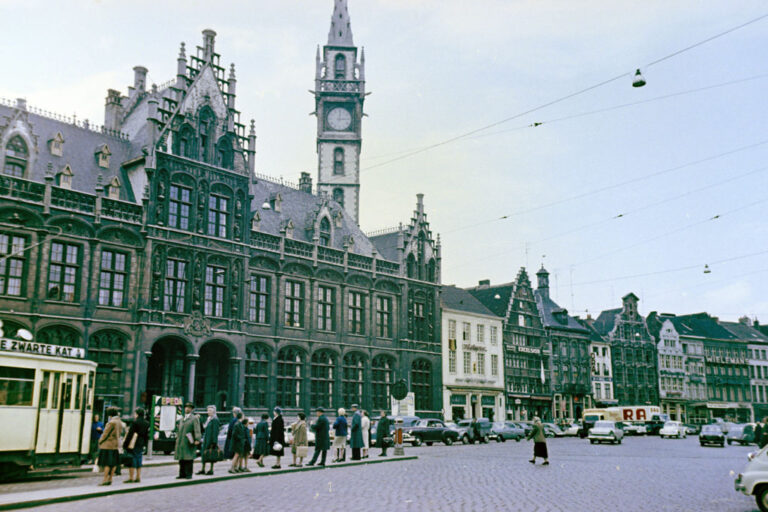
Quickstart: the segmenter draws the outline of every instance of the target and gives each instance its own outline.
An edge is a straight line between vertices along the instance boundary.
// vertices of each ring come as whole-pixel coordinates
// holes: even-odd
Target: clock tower
[[[317,123],[318,190],[342,205],[352,218],[359,224],[361,124],[365,94],[364,53],[354,46],[346,0],[334,0],[334,7],[327,44],[317,51],[316,60],[315,95]]]

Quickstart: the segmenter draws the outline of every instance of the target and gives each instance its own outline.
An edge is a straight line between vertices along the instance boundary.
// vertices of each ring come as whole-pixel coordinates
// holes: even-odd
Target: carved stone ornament
[[[194,311],[191,315],[184,320],[184,332],[189,335],[198,336],[211,335],[212,333],[210,323],[207,319],[203,317],[200,311]]]

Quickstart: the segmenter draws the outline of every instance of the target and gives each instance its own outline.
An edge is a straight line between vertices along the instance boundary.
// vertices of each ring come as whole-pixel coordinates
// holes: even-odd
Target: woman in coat
[[[229,423],[225,442],[224,451],[224,455],[226,459],[232,459],[234,455],[234,451],[232,449],[232,440],[231,440],[233,433],[235,424],[238,422],[238,413],[242,412],[239,407],[233,407],[232,412],[232,417]]]
[[[210,475],[214,475],[214,465],[219,459],[218,437],[221,425],[217,415],[216,405],[209,405],[207,408],[207,417],[203,426],[204,432],[203,436],[201,457],[202,465],[201,470],[196,474],[201,475],[205,474]],[[205,471],[206,463],[210,463],[210,468],[208,472]]]
[[[533,429],[528,434],[527,439],[534,439],[534,452],[533,457],[529,462],[535,465],[536,458],[540,457],[544,459],[543,465],[549,465],[545,432],[543,426],[539,417],[534,417]]]
[[[363,446],[362,454],[362,458],[369,458],[370,438],[370,428],[371,424],[369,416],[367,411],[362,411],[363,416],[362,419],[363,441],[364,445]]]
[[[268,422],[269,414],[262,414],[260,422],[256,425],[255,434],[255,443],[253,453],[253,457],[259,467],[264,467],[264,462],[263,464],[264,457],[270,454],[269,444],[270,434]]]
[[[232,460],[232,464],[228,472],[233,473],[240,473],[240,459],[247,432],[247,428],[243,424],[243,413],[239,410],[234,417],[235,421],[230,430],[231,432],[231,440],[230,447],[233,455]]]
[[[143,463],[143,451],[149,440],[149,423],[145,418],[145,410],[142,408],[137,408],[135,412],[135,418],[130,427],[123,443],[123,448],[126,453],[131,455],[131,465],[129,468],[129,479],[125,483],[139,483],[141,478],[141,470]]]
[[[281,409],[279,407],[275,407],[274,412],[274,417],[272,422],[272,426],[270,434],[270,445],[271,453],[277,457],[276,462],[272,469],[280,469],[281,467],[280,463],[281,458],[284,454],[285,438],[285,431],[284,422]],[[276,444],[279,444],[279,450],[275,449]]]
[[[114,473],[119,464],[119,451],[118,453],[119,438],[122,432],[122,423],[120,419],[116,408],[110,406],[106,413],[108,421],[99,439],[98,444],[99,449],[98,464],[104,471],[104,479],[99,485],[105,486],[111,484]]]
[[[291,425],[292,439],[292,452],[293,462],[289,465],[292,467],[303,467],[303,459],[307,456],[308,448],[308,437],[307,432],[306,417],[303,412],[298,412],[298,421],[297,421]]]
[[[345,414],[346,414],[345,408],[338,408],[338,415],[333,425],[335,437],[334,438],[333,446],[336,451],[336,458],[331,461],[333,462],[340,462],[345,460],[346,456],[346,447],[348,424]]]

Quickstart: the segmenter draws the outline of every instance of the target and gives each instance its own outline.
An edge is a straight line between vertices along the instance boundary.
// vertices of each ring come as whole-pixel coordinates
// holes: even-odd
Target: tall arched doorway
[[[148,362],[146,386],[146,394],[148,403],[153,395],[190,398],[186,394],[188,381],[187,376],[187,364],[186,360],[187,350],[185,342],[179,338],[169,337],[156,341],[152,348],[152,352]]]
[[[196,407],[204,407],[208,405],[216,405],[218,410],[224,410],[228,407],[230,375],[229,370],[231,353],[229,347],[220,341],[211,341],[206,343],[201,347],[196,370],[194,400]]]

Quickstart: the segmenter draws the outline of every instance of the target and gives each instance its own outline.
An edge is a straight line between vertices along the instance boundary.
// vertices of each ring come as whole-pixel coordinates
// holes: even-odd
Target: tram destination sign
[[[16,352],[41,355],[81,359],[85,359],[85,352],[83,348],[45,344],[29,341],[0,338],[0,351],[11,352]]]

